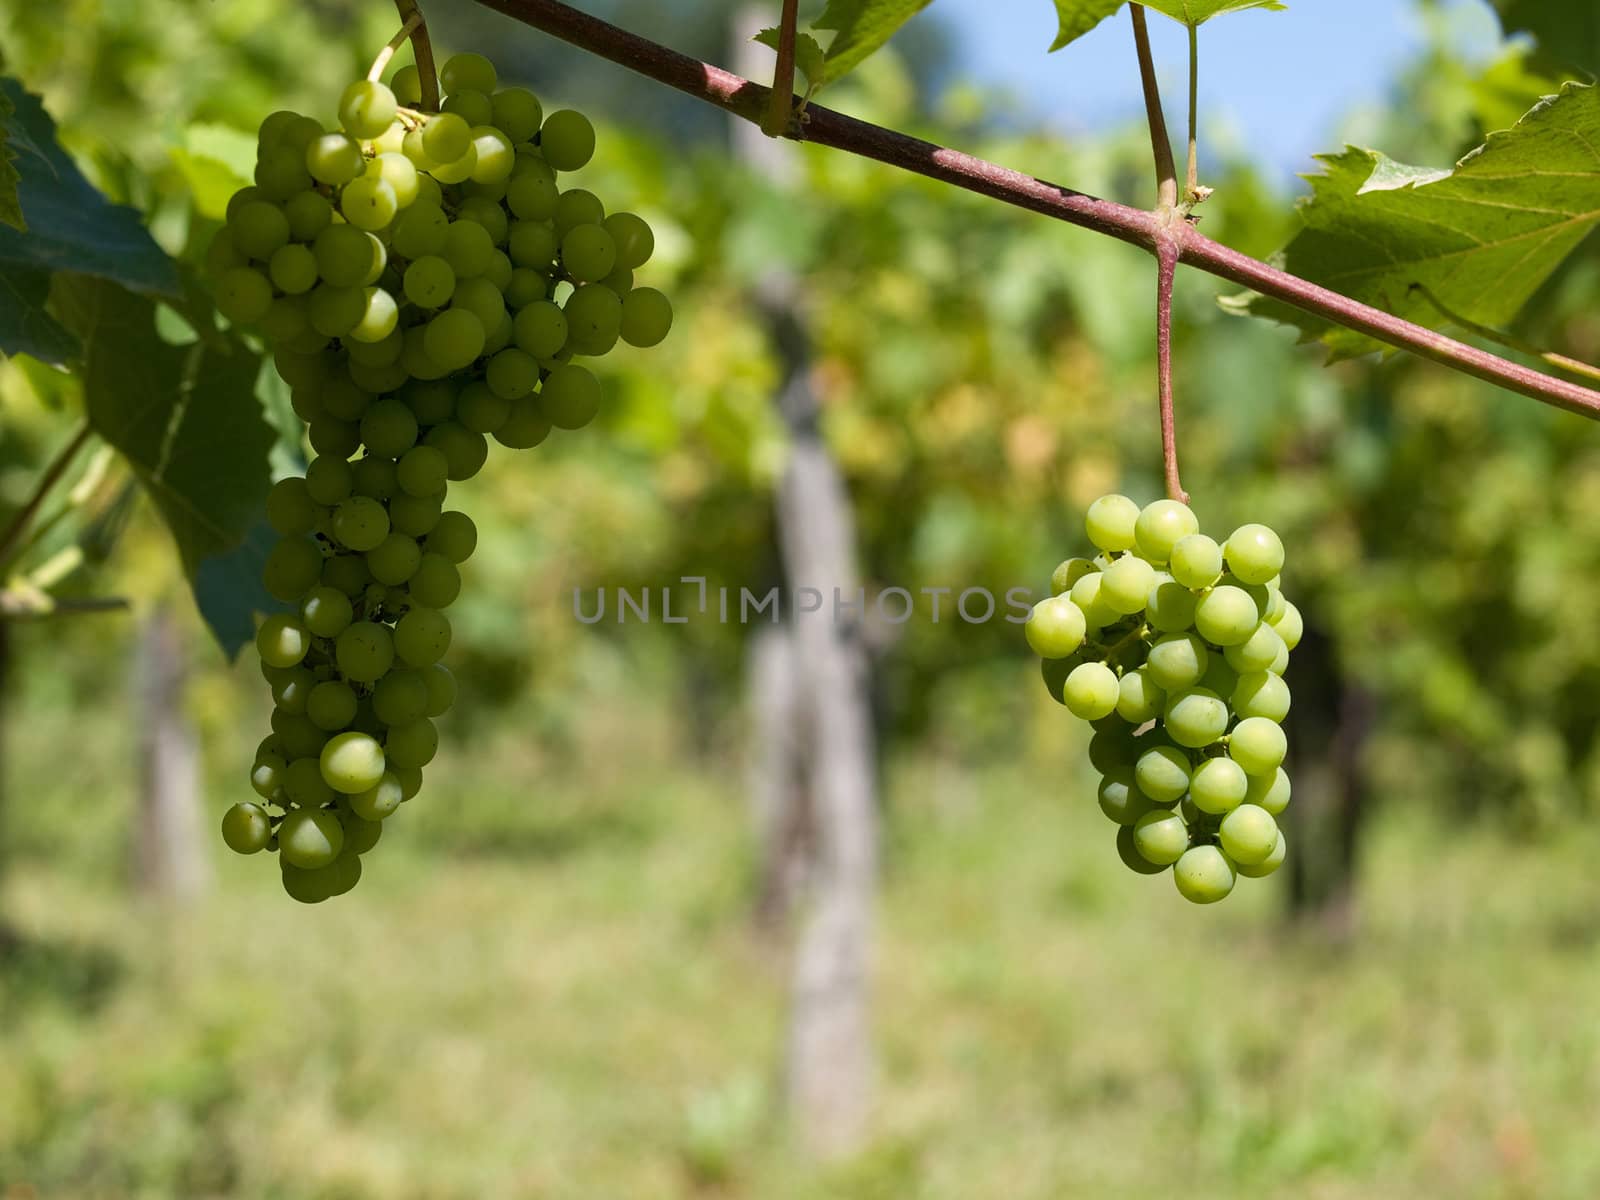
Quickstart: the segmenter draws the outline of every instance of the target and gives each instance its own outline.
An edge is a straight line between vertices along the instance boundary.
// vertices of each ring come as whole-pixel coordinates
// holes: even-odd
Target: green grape
[[[308,534],[315,526],[321,515],[321,510],[309,494],[305,479],[300,477],[287,477],[274,484],[267,494],[266,513],[269,524],[283,537],[293,537]]]
[[[378,823],[399,808],[403,798],[400,781],[391,773],[385,773],[376,785],[362,792],[351,795],[349,802],[352,812],[366,823]]]
[[[374,683],[388,671],[394,660],[396,649],[396,635],[386,626],[372,621],[361,621],[352,624],[339,635],[335,644],[335,658],[339,670],[346,678],[361,683]]]
[[[498,362],[501,388],[509,387],[506,377],[517,367],[513,361],[503,361],[507,355],[515,355],[526,361],[532,373],[532,383],[516,395],[527,395],[538,378],[538,364],[520,351],[509,349],[502,351],[489,361],[487,370],[489,382],[474,381],[463,388],[458,398],[456,418],[461,425],[470,431],[486,434],[491,433],[503,425],[510,415],[512,401],[499,393],[492,387]]]
[[[240,324],[250,324],[260,320],[266,315],[273,301],[272,283],[262,272],[246,267],[234,267],[225,271],[215,285],[214,297],[218,310],[231,321]]]
[[[324,283],[309,293],[306,310],[309,323],[319,333],[329,338],[346,336],[362,322],[367,312],[367,297],[364,288],[359,286],[337,287]]]
[[[421,672],[401,668],[392,671],[380,680],[374,690],[372,699],[374,713],[384,724],[392,726],[409,724],[427,715],[428,688]]]
[[[321,392],[321,403],[327,414],[341,421],[354,422],[361,419],[372,401],[372,396],[349,380],[336,379],[327,381]]]
[[[263,194],[258,187],[246,186],[236,191],[229,199],[225,208],[225,220],[232,218],[239,208],[249,203],[263,198]]]
[[[1051,579],[1051,594],[1057,596],[1069,593],[1078,580],[1089,574],[1094,573],[1096,569],[1090,561],[1079,556],[1063,560],[1053,571]]]
[[[1228,755],[1249,775],[1270,777],[1278,770],[1287,753],[1287,740],[1281,726],[1265,717],[1255,716],[1239,720],[1229,735]]]
[[[454,565],[466,562],[476,550],[478,536],[475,524],[467,514],[453,510],[442,514],[437,524],[427,539],[425,550],[442,556]]]
[[[328,559],[324,565],[322,579],[324,584],[341,592],[353,599],[363,594],[370,581],[370,576],[363,556],[358,554],[347,554]]]
[[[228,217],[228,227],[234,247],[241,253],[258,260],[269,260],[276,250],[288,243],[290,232],[287,217],[278,205],[267,200],[257,199],[241,205]]]
[[[507,188],[506,203],[512,214],[521,221],[547,221],[553,217],[560,192],[552,177],[530,174],[512,178]]]
[[[409,407],[399,400],[392,397],[378,400],[369,406],[360,423],[360,435],[370,452],[390,458],[400,458],[415,445],[419,430],[417,419]]]
[[[473,278],[462,281],[458,286],[452,301],[452,307],[472,313],[487,332],[494,329],[507,317],[501,293],[486,278]]]
[[[1164,691],[1156,686],[1148,672],[1147,665],[1124,673],[1119,683],[1119,694],[1116,706],[1117,714],[1131,725],[1138,725],[1157,719],[1164,709],[1165,698]]]
[[[426,256],[438,256],[444,248],[450,221],[439,205],[420,199],[397,217],[391,232],[392,244],[396,254],[413,261]]]
[[[285,755],[293,759],[318,756],[327,736],[304,716],[295,716],[276,709],[272,716],[272,728],[283,748]],[[286,768],[285,781],[287,789],[288,773]]]
[[[358,344],[382,342],[395,332],[398,322],[398,306],[394,297],[386,289],[375,287],[366,287],[363,292],[365,306],[362,318],[350,332],[348,336]]]
[[[1241,804],[1224,817],[1219,828],[1219,840],[1223,852],[1238,866],[1253,865],[1263,862],[1276,848],[1279,831],[1273,816],[1261,808],[1251,804]]]
[[[1141,791],[1155,803],[1163,805],[1174,803],[1187,791],[1190,781],[1190,764],[1188,756],[1180,749],[1171,745],[1157,744],[1139,754],[1135,766],[1135,779]]]
[[[1269,670],[1283,648],[1283,641],[1272,627],[1263,620],[1245,641],[1226,647],[1224,651],[1224,659],[1234,670],[1242,675],[1257,671]]]
[[[1248,786],[1247,776],[1237,763],[1227,757],[1207,758],[1195,768],[1190,781],[1189,796],[1200,811],[1214,815],[1229,812],[1244,800]]]
[[[401,784],[403,800],[408,800],[414,797],[420,790],[422,782],[422,772],[420,768],[405,768],[393,766],[391,772]]]
[[[527,267],[515,267],[502,290],[505,303],[520,314],[520,310],[546,298],[548,294],[548,281],[539,272]],[[563,316],[563,341],[565,334],[565,325]]]
[[[624,299],[635,289],[634,272],[630,269],[616,265],[612,271],[597,282]],[[623,326],[624,332],[628,331],[628,310],[625,302]],[[641,337],[645,331],[641,329],[633,329],[634,336]]]
[[[553,218],[554,228],[558,237],[583,224],[603,224],[605,216],[603,204],[593,192],[578,187],[560,193]]]
[[[1154,563],[1164,564],[1169,561],[1177,541],[1198,531],[1198,520],[1188,506],[1176,500],[1162,499],[1147,505],[1140,513],[1135,524],[1135,541],[1140,555]]]
[[[1190,848],[1183,854],[1174,867],[1175,882],[1179,891],[1186,899],[1198,904],[1212,903],[1227,897],[1235,884],[1236,868],[1216,846],[1201,845]]]
[[[1224,584],[1212,588],[1197,602],[1195,614],[1195,627],[1202,637],[1212,644],[1224,647],[1245,641],[1255,629],[1260,619],[1259,611],[1254,600],[1242,589]]]
[[[358,705],[358,699],[353,689],[346,683],[335,680],[328,680],[315,685],[307,699],[306,714],[309,720],[320,729],[332,733],[346,728],[355,717]]]
[[[1285,613],[1287,602],[1283,595],[1280,587],[1274,582],[1266,585],[1267,597],[1267,605],[1262,614],[1263,620],[1275,626]]]
[[[537,134],[543,119],[542,105],[534,94],[524,88],[512,87],[493,92],[491,98],[493,123],[502,130],[515,143],[526,142]]]
[[[473,89],[466,89],[451,93],[441,106],[442,110],[460,116],[474,133],[493,118],[492,104],[487,94]]]
[[[437,164],[452,163],[463,157],[472,145],[470,125],[457,114],[446,112],[433,116],[422,129],[421,146],[430,161]]]
[[[1137,756],[1137,746],[1130,727],[1118,720],[1113,728],[1108,725],[1098,728],[1090,740],[1088,754],[1091,764],[1103,775],[1109,775],[1120,768],[1132,766]],[[1046,660],[1054,665],[1060,660]],[[1061,677],[1064,684],[1065,674]]]
[[[593,356],[609,353],[619,337],[622,317],[622,302],[615,294],[603,286],[593,284],[579,286],[562,306],[568,322],[569,342],[575,353]]]
[[[341,96],[338,109],[339,122],[354,137],[366,139],[376,138],[384,134],[395,119],[398,101],[394,93],[382,83],[368,80],[358,80],[348,85]]]
[[[281,881],[286,893],[298,902],[309,904],[321,903],[332,897],[339,884],[339,876],[335,866],[331,864],[320,869],[305,870],[281,860]]]
[[[447,461],[447,479],[454,481],[470,479],[480,471],[487,459],[488,449],[487,440],[480,434],[472,433],[454,421],[441,424],[430,430],[425,442],[442,451]]]
[[[648,261],[654,251],[654,235],[649,225],[641,218],[633,213],[621,212],[606,217],[603,224],[614,240],[618,265],[629,269],[638,269]]]
[[[286,132],[298,122],[300,116],[291,110],[276,110],[262,119],[258,131],[258,149],[264,149],[278,144]]]
[[[1170,634],[1184,633],[1192,627],[1197,600],[1192,592],[1164,573],[1158,573],[1146,599],[1146,618],[1151,627],[1160,632]]]
[[[548,436],[552,427],[546,418],[537,396],[531,395],[512,402],[507,419],[493,432],[493,436],[504,446],[511,449],[529,449],[542,443]]]
[[[415,203],[421,193],[421,177],[415,165],[401,153],[390,151],[377,155],[365,172],[368,177],[376,176],[389,186],[396,198],[398,209],[403,210]]]
[[[1282,677],[1264,670],[1241,675],[1232,694],[1232,705],[1236,714],[1242,718],[1257,717],[1280,723],[1290,710],[1291,698],[1289,689]]]
[[[1137,788],[1132,770],[1124,765],[1106,773],[1098,787],[1098,799],[1100,808],[1109,819],[1121,825],[1131,825],[1153,808],[1152,802]]]
[[[490,103],[485,97],[483,119],[473,125],[471,132],[476,155],[471,177],[475,183],[484,184],[500,183],[509,180],[515,159],[515,147],[503,132],[486,122],[493,119]]]
[[[313,460],[307,468],[305,479],[306,489],[312,500],[323,506],[332,506],[349,497],[353,489],[353,469],[347,461],[338,458],[320,457]]]
[[[278,830],[280,853],[286,863],[308,870],[328,865],[337,857],[343,844],[343,829],[334,813],[319,809],[300,809],[289,813]]]
[[[1192,748],[1201,748],[1211,744],[1223,735],[1228,723],[1228,707],[1218,695],[1204,688],[1189,688],[1169,695],[1163,721],[1169,736],[1180,745]]]
[[[1205,671],[1198,685],[1220,696],[1231,696],[1237,686],[1238,676],[1221,655],[1211,654]]]
[[[264,799],[270,799],[282,786],[286,764],[280,755],[273,754],[259,755],[252,769],[250,780],[252,788]]]
[[[1117,852],[1123,863],[1132,870],[1142,875],[1151,875],[1158,874],[1168,869],[1168,865],[1153,863],[1142,857],[1137,848],[1134,828],[1130,826],[1123,826],[1118,829],[1116,837]]]
[[[430,254],[414,259],[406,269],[403,279],[403,290],[407,299],[420,308],[431,309],[442,308],[447,304],[455,290],[455,275],[449,264],[441,257]]]
[[[580,428],[589,423],[598,412],[601,399],[601,387],[595,376],[585,368],[572,364],[561,364],[554,368],[545,380],[539,393],[542,411],[551,424],[558,428],[571,430]]]
[[[482,226],[489,235],[492,243],[497,246],[506,243],[509,230],[509,220],[505,211],[499,203],[485,198],[469,198],[461,203],[457,212],[457,219],[469,221]]]
[[[284,205],[284,212],[289,225],[291,235],[297,242],[310,243],[331,225],[332,217],[332,205],[326,198],[314,191],[303,191],[288,199]]]
[[[398,103],[413,107],[421,103],[421,80],[418,68],[413,65],[406,65],[397,70],[391,79],[390,87]]]
[[[1081,719],[1094,721],[1115,711],[1120,694],[1119,680],[1113,671],[1103,663],[1082,663],[1068,675],[1063,688],[1064,701],[1068,710]]]
[[[502,310],[499,320],[493,329],[486,334],[484,356],[490,358],[511,345],[514,329],[511,314]]]
[[[448,460],[442,450],[430,445],[420,445],[406,451],[399,461],[397,475],[400,487],[407,494],[418,497],[431,497],[441,492],[446,486],[448,467]]]
[[[1236,867],[1237,873],[1248,878],[1261,878],[1270,875],[1281,866],[1286,856],[1286,837],[1279,829],[1276,843],[1265,859],[1258,863],[1252,864],[1237,863]]]
[[[1275,817],[1282,813],[1289,803],[1292,791],[1288,774],[1279,766],[1271,773],[1249,776],[1245,802],[1262,808]]]
[[[323,778],[317,757],[309,755],[290,763],[285,776],[285,791],[291,801],[302,808],[316,809],[334,799],[334,792]]]
[[[383,749],[376,740],[367,734],[356,732],[346,732],[335,735],[327,742],[320,756],[320,768],[323,779],[334,790],[347,795],[365,791],[378,785],[383,776],[385,759]]]
[[[1284,563],[1284,548],[1277,534],[1268,527],[1258,524],[1247,524],[1232,532],[1223,550],[1229,571],[1245,584],[1264,584],[1278,575]]]
[[[616,246],[611,236],[601,224],[581,224],[568,231],[561,240],[560,254],[563,266],[574,280],[586,282],[598,281],[610,273],[616,264]]]
[[[481,322],[469,311],[452,308],[440,313],[428,322],[424,336],[424,346],[429,357],[448,369],[455,370],[466,367],[482,353],[486,333]]]
[[[366,554],[366,561],[373,578],[379,583],[390,586],[396,586],[406,583],[415,574],[422,559],[421,549],[413,538],[397,532],[390,532],[383,542]]]
[[[399,487],[397,465],[392,458],[369,454],[353,463],[354,488],[355,494],[382,501],[390,499]]]
[[[589,162],[595,150],[595,131],[589,120],[575,110],[557,110],[545,118],[539,137],[539,145],[544,158],[556,171],[575,171]]]
[[[271,836],[271,823],[264,809],[254,803],[240,802],[230,807],[224,815],[221,828],[224,841],[229,848],[240,854],[253,854],[265,848]]]
[[[363,230],[376,231],[386,228],[399,210],[399,201],[394,188],[382,177],[365,176],[352,181],[344,187],[340,199],[340,210],[350,224]]]
[[[455,565],[442,555],[434,553],[422,554],[416,569],[409,578],[408,588],[411,598],[418,604],[426,608],[443,609],[452,604],[459,595],[461,584],[460,575]]]
[[[548,301],[541,300],[522,307],[514,317],[514,334],[517,346],[537,359],[552,359],[565,346],[568,334],[567,319],[560,307]]]
[[[1082,645],[1086,630],[1084,615],[1068,597],[1058,595],[1036,603],[1024,628],[1025,637],[1034,652],[1045,658],[1064,658],[1072,654]]]
[[[348,549],[361,553],[374,549],[389,533],[388,516],[381,503],[365,497],[353,497],[340,503],[334,512],[331,523],[334,537]]]
[[[328,417],[321,417],[311,423],[308,429],[308,439],[313,449],[318,455],[339,458],[348,458],[359,446],[359,427],[353,422],[346,422]]]
[[[469,142],[466,151],[457,159],[441,164],[437,164],[429,168],[432,177],[442,184],[461,184],[469,180],[476,165],[476,146]],[[451,117],[458,114],[443,114]]]
[[[271,200],[285,202],[314,185],[305,165],[303,151],[286,146],[276,146],[261,152],[255,168],[254,179],[262,194]]]
[[[419,539],[429,534],[438,521],[442,509],[443,491],[430,496],[416,496],[403,492],[398,493],[389,501],[391,525],[394,530]]]
[[[304,625],[291,615],[279,613],[267,617],[257,632],[256,645],[261,660],[268,666],[284,668],[291,667],[302,661],[310,647],[310,634]]]
[[[216,280],[226,271],[233,268],[248,266],[248,259],[234,246],[230,232],[224,227],[215,234],[208,246],[205,264],[206,273]]]
[[[1213,586],[1221,576],[1223,565],[1222,551],[1216,542],[1205,534],[1191,533],[1179,539],[1172,548],[1169,563],[1169,569],[1174,578],[1185,587],[1197,590]]]
[[[304,715],[308,696],[316,681],[315,676],[303,667],[287,670],[271,688],[274,701],[279,709],[292,715]]]
[[[264,337],[271,343],[284,344],[298,340],[305,336],[321,337],[311,330],[306,314],[306,305],[299,297],[286,295],[274,299],[267,312],[258,323]]]
[[[342,133],[321,135],[306,147],[306,167],[312,177],[320,183],[340,187],[358,178],[364,169],[365,161],[358,143]]]
[[[1193,686],[1201,680],[1208,666],[1209,653],[1201,638],[1191,633],[1175,633],[1158,638],[1150,649],[1145,667],[1154,683],[1164,691],[1177,691]]]
[[[1142,859],[1157,865],[1164,866],[1176,863],[1188,849],[1189,839],[1187,826],[1179,814],[1166,809],[1154,809],[1139,816],[1133,826],[1133,845]]]
[[[495,244],[488,230],[472,220],[455,220],[447,227],[440,254],[449,264],[459,280],[478,276],[487,271],[494,260]]]
[[[448,649],[452,631],[448,620],[441,612],[419,607],[412,609],[396,624],[393,635],[393,646],[400,659],[412,667],[427,667],[438,661]]]
[[[441,67],[439,75],[440,83],[447,92],[470,90],[486,93],[494,91],[497,81],[496,69],[487,58],[479,54],[467,52],[451,55]]]
[[[367,236],[362,230],[347,224],[332,224],[316,236],[312,248],[322,279],[328,286],[341,289],[352,289],[365,285],[372,261],[373,251]]]
[[[435,663],[421,671],[427,690],[427,702],[424,714],[429,717],[437,717],[445,713],[454,705],[457,694],[457,686],[453,673],[441,663]]]
[[[403,768],[420,768],[426,766],[437,753],[438,737],[436,728],[429,718],[421,718],[407,724],[390,728],[385,741],[385,752],[389,760]]]
[[[310,291],[318,282],[319,277],[316,259],[309,247],[296,243],[280,246],[271,256],[268,267],[268,274],[273,284],[280,290],[288,294],[297,295]]]
[[[513,263],[520,267],[548,270],[558,248],[557,231],[552,222],[541,220],[519,220],[512,224],[508,233],[507,250]]]
[[[1102,573],[1097,571],[1080,578],[1073,586],[1068,596],[1084,615],[1088,631],[1096,631],[1116,621],[1118,614],[1099,598],[1102,585]]]
[[[1101,550],[1114,552],[1132,549],[1135,543],[1135,525],[1140,514],[1137,504],[1121,494],[1109,494],[1099,498],[1090,505],[1085,518],[1085,528],[1090,541]]]
[[[355,811],[357,797],[350,797],[349,802],[352,811],[344,815],[342,822],[345,832],[345,841],[340,862],[352,855],[363,855],[375,847],[381,838],[383,827],[381,821],[365,818]],[[399,784],[396,780],[393,785],[395,795],[399,796]],[[373,789],[367,793],[361,793],[360,796],[369,796],[378,789]],[[392,774],[386,773],[385,780],[393,779]],[[383,788],[384,784],[380,783],[379,788]]]
[[[1155,571],[1149,563],[1132,555],[1126,555],[1111,563],[1101,575],[1100,600],[1120,615],[1142,612],[1155,582]]]
[[[1276,621],[1271,624],[1282,639],[1287,650],[1292,652],[1299,643],[1303,634],[1303,619],[1297,607],[1291,602],[1285,601],[1283,612]]]

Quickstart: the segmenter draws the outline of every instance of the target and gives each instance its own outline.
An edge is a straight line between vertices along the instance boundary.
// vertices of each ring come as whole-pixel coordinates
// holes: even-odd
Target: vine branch
[[[780,22],[774,82],[765,117],[761,123],[762,131],[770,137],[783,137],[789,126],[793,102],[798,11],[798,0],[783,0]]]
[[[792,124],[787,136],[872,159],[1138,246],[1154,254],[1165,236],[1177,244],[1179,261],[1429,360],[1537,400],[1594,419],[1600,419],[1600,392],[1523,366],[1322,287],[1212,241],[1181,220],[1168,229],[1152,213],[1073,190],[810,103],[802,121]],[[758,125],[770,94],[766,88],[716,66],[696,60],[554,0],[476,0],[480,4]]]
[[[41,476],[29,498],[0,535],[0,569],[4,568],[53,489],[67,471],[93,434],[86,420],[57,454]]]
[[[421,94],[420,105],[423,111],[431,113],[440,111],[440,99],[438,78],[426,21],[416,0],[395,0],[397,10],[404,27],[408,27],[419,77]]]
[[[1178,201],[1176,170],[1170,139],[1167,130],[1149,40],[1144,7],[1139,2],[1128,5],[1131,19],[1151,140],[1158,192],[1157,208],[1164,211],[1174,208]]]

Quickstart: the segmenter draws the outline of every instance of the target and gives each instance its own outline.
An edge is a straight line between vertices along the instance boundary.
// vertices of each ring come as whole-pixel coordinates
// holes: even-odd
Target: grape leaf
[[[5,224],[20,232],[26,232],[26,225],[18,198],[18,186],[20,175],[14,163],[18,155],[9,147],[10,121],[15,111],[14,104],[4,92],[0,92],[0,222]]]
[[[49,295],[51,278],[49,271],[18,265],[0,265],[0,353],[11,354],[22,353],[54,366],[65,366],[77,353],[78,341],[46,311],[45,306]]]
[[[1054,0],[1058,21],[1058,33],[1050,48],[1052,52],[1060,49],[1082,36],[1120,9],[1123,0]],[[1214,17],[1229,12],[1253,8],[1281,10],[1287,6],[1278,0],[1145,0],[1145,6],[1186,25],[1197,26]]]
[[[1355,147],[1321,158],[1327,172],[1311,179],[1313,194],[1298,206],[1305,225],[1278,258],[1289,272],[1425,326],[1438,328],[1448,320],[1416,285],[1426,288],[1443,306],[1482,326],[1506,326],[1540,285],[1600,221],[1600,89],[1568,83],[1557,96],[1546,97],[1509,130],[1496,133],[1449,171],[1400,165],[1377,152]],[[1321,340],[1337,359],[1384,349],[1379,342],[1257,295],[1228,297],[1224,307],[1297,325],[1304,341]]]
[[[1561,60],[1578,65],[1592,72],[1600,69],[1600,6],[1588,0],[1575,3],[1571,0],[1493,0],[1506,34],[1521,32],[1530,33],[1545,52]]]
[[[156,303],[106,281],[71,274],[56,280],[58,310],[84,343],[82,372],[87,418],[95,431],[126,458],[171,531],[204,616],[228,653],[235,653],[255,595],[242,564],[256,551],[242,548],[260,519],[270,481],[268,454],[278,436],[265,420],[255,392],[261,359],[235,337],[210,336],[177,346],[161,340],[156,331]]]
[[[812,23],[815,29],[836,31],[826,53],[822,80],[818,81],[819,87],[843,76],[881,47],[906,21],[927,6],[932,0],[829,0],[825,11]]]
[[[27,234],[0,224],[0,266],[10,264],[48,271],[67,271],[115,281],[139,292],[174,296],[179,294],[179,279],[173,262],[147,233],[136,210],[111,203],[86,180],[56,140],[54,124],[38,99],[10,78],[0,78],[0,93],[15,109],[4,121],[10,132],[8,144],[17,154],[19,204],[28,224]]]
[[[796,32],[795,63],[797,70],[807,79],[808,91],[814,91],[822,85],[826,78],[825,54],[819,42],[810,33]],[[780,32],[775,26],[760,31],[753,40],[777,51]]]
[[[255,613],[282,611],[287,607],[269,594],[262,582],[262,572],[268,554],[280,538],[263,516],[258,518],[236,548],[203,559],[194,572],[191,585],[198,608],[226,656],[232,661],[244,647],[253,643],[256,629]]]

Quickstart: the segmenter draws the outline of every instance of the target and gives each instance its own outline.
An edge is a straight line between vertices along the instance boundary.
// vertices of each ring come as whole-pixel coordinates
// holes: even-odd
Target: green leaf
[[[810,33],[796,32],[795,63],[797,70],[806,78],[810,91],[821,87],[826,77],[825,55],[819,42]],[[754,40],[777,51],[780,33],[776,26],[759,31]]]
[[[1054,0],[1058,21],[1058,34],[1049,49],[1053,52],[1064,47],[1085,34],[1121,8],[1123,0]],[[1144,0],[1145,6],[1187,25],[1197,26],[1218,15],[1253,8],[1281,10],[1287,7],[1279,0]]]
[[[57,142],[54,125],[37,97],[23,90],[15,80],[0,78],[0,93],[15,109],[4,122],[10,132],[9,145],[18,152],[20,206],[29,226],[26,234],[0,224],[0,265],[11,264],[50,272],[68,271],[114,281],[141,293],[177,296],[180,290],[176,267],[145,229],[136,210],[111,203],[87,181]]]
[[[236,338],[209,337],[174,346],[157,336],[155,302],[104,281],[74,275],[57,281],[57,301],[64,320],[73,327],[85,346],[82,375],[88,420],[97,433],[125,456],[170,529],[205,616],[225,650],[236,653],[242,613],[248,614],[257,594],[236,554],[259,521],[270,482],[268,457],[277,435],[264,419],[255,391],[261,360]]]
[[[232,550],[203,559],[193,574],[191,586],[199,610],[226,656],[232,661],[244,647],[253,643],[256,629],[255,613],[281,611],[286,607],[267,592],[261,580],[266,558],[280,537],[262,516],[249,530],[238,546]]]
[[[0,265],[0,354],[26,354],[42,362],[55,366],[65,366],[78,352],[78,341],[46,311],[51,279],[49,271],[18,265]]]
[[[13,103],[5,93],[0,92],[0,222],[10,226],[21,233],[27,229],[18,198],[18,185],[20,175],[14,164],[17,155],[8,145],[10,134],[10,119],[15,111]]]
[[[836,31],[825,55],[824,78],[817,84],[830,83],[842,77],[876,51],[910,18],[927,6],[932,0],[829,0],[824,12],[814,23],[815,29]]]
[[[1592,72],[1600,70],[1600,5],[1587,0],[1493,0],[1506,34],[1526,32],[1534,37],[1545,52],[1563,61],[1580,66]]]
[[[220,221],[225,217],[227,202],[237,190],[251,182],[256,152],[256,139],[238,130],[223,125],[199,124],[186,129],[183,147],[172,150],[172,157],[186,181],[197,210],[206,217]]]
[[[1289,272],[1428,327],[1440,327],[1448,321],[1415,285],[1423,285],[1445,307],[1478,324],[1503,327],[1600,220],[1600,89],[1570,84],[1529,111],[1512,129],[1497,133],[1448,171],[1399,165],[1376,151],[1353,147],[1322,158],[1327,172],[1311,179],[1313,194],[1298,207],[1305,226],[1279,258]],[[1375,340],[1257,296],[1230,297],[1225,307],[1297,325],[1306,340],[1321,340],[1337,359],[1384,349]]]

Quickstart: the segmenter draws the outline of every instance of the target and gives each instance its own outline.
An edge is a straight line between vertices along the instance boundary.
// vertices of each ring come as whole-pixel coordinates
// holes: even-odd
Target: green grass
[[[1238,1198],[1592,1197],[1600,1192],[1600,1067],[1597,830],[1521,847],[1491,827],[1437,828],[1393,804],[1374,829],[1360,938],[1343,951],[1281,925],[1279,881],[1256,884],[1211,910],[1187,906],[1165,879],[1135,879],[1116,862],[1106,824],[1060,751],[1024,768],[907,759],[891,769],[884,898],[874,996],[882,1066],[874,1143],[856,1162],[819,1174],[786,1151],[772,1086],[781,1046],[786,960],[756,940],[748,924],[747,849],[736,762],[697,769],[674,754],[670,729],[637,716],[586,725],[575,756],[537,751],[510,719],[470,746],[449,746],[421,799],[401,812],[353,896],[308,910],[282,898],[271,861],[217,857],[217,887],[203,902],[174,913],[128,899],[122,867],[129,800],[128,741],[102,702],[75,717],[60,703],[13,708],[4,913],[21,940],[0,962],[0,1195],[85,1198],[628,1198]],[[260,715],[248,712],[207,748],[218,812]]]

